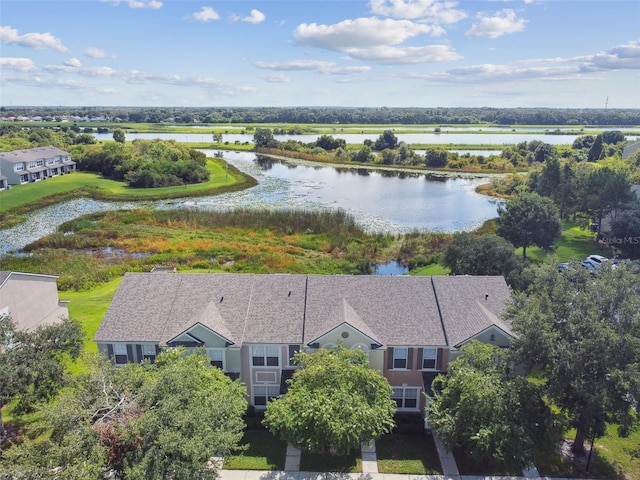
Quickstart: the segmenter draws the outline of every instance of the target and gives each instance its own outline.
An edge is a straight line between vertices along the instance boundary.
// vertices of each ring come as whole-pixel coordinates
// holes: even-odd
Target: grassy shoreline
[[[97,200],[122,201],[162,200],[166,199],[213,195],[245,189],[258,184],[255,179],[241,172],[232,165],[217,159],[209,159],[207,167],[212,176],[206,183],[149,189],[128,187],[124,182],[108,179],[94,173],[81,172],[50,178],[45,181],[22,185],[0,192],[0,228],[7,228],[21,222],[25,213],[66,200],[79,197],[89,197]]]

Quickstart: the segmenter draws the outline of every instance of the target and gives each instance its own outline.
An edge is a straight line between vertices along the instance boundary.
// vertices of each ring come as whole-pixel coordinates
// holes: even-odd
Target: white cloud
[[[439,35],[443,32],[440,28],[416,23],[406,20],[399,20],[371,18],[358,18],[354,20],[345,20],[334,25],[300,24],[293,32],[294,40],[299,44],[312,46],[334,51],[344,52],[354,48],[368,48],[377,46],[398,44],[408,39],[421,34]]]
[[[365,73],[372,69],[368,66],[339,66],[334,62],[327,61],[309,60],[302,59],[285,62],[255,62],[254,65],[261,69],[279,71],[316,71],[323,74],[340,75],[351,75]]]
[[[415,20],[424,20],[435,23],[452,24],[457,22],[467,17],[467,14],[462,10],[457,9],[457,2],[432,0],[370,0],[369,6],[372,12],[376,15],[382,15],[397,18]]]
[[[87,47],[84,52],[86,56],[96,59],[101,58],[107,58],[109,55],[104,51],[100,49],[93,47]]]
[[[197,21],[206,22],[217,20],[220,18],[219,14],[211,7],[206,6],[202,7],[200,11],[192,14],[191,17]]]
[[[62,44],[60,40],[56,38],[50,33],[28,33],[20,36],[17,30],[9,26],[0,26],[0,42],[7,44],[16,44],[25,47],[37,49],[49,49],[60,52],[65,52],[69,49]]]
[[[0,60],[0,67],[7,68],[23,72],[28,72],[37,70],[34,62],[30,59],[26,58],[6,57],[2,57]]]
[[[505,34],[520,32],[525,31],[525,20],[516,18],[516,14],[514,10],[510,9],[505,9],[491,16],[481,13],[478,14],[479,23],[473,25],[470,30],[465,33],[466,37],[481,37],[485,36],[491,38],[497,38]]]
[[[127,4],[130,8],[135,9],[141,9],[145,8],[154,9],[158,9],[163,6],[163,2],[158,0],[100,0],[103,2],[112,4],[118,6],[122,3]]]
[[[266,75],[259,77],[261,78],[265,81],[269,83],[288,83],[290,82],[290,78],[284,74],[282,73],[275,73],[277,74]]]
[[[252,9],[249,16],[242,18],[242,21],[254,24],[258,24],[262,22],[266,19],[265,15],[260,11],[256,9]]]
[[[581,68],[584,71],[635,69],[640,70],[640,41],[632,41],[627,44],[617,46],[607,51],[588,56],[578,57],[574,59],[582,62]]]
[[[82,67],[82,63],[78,59],[74,57],[64,62],[64,65],[69,66],[74,68],[78,68]]]
[[[347,52],[352,58],[364,61],[386,64],[404,65],[426,63],[431,63],[460,60],[463,57],[447,45],[428,45],[420,47],[382,46],[375,47],[367,49],[351,49]]]
[[[294,61],[282,62],[264,62],[260,61],[254,63],[255,66],[261,69],[285,71],[306,71],[304,70],[320,71],[335,66],[335,62],[312,60],[292,60]]]

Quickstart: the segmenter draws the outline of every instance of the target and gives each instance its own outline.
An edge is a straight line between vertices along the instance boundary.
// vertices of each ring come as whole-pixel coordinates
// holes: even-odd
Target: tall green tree
[[[382,151],[386,149],[395,149],[399,146],[399,142],[392,130],[385,130],[376,140],[373,145],[373,149],[377,151]]]
[[[561,411],[576,430],[573,448],[575,452],[583,452],[585,438],[595,438],[604,435],[607,421],[618,425],[619,435],[626,436],[638,419],[635,409],[640,398],[640,284],[637,275],[621,264],[616,268],[601,267],[597,275],[592,276],[577,264],[561,273],[557,272],[552,264],[538,268],[528,292],[514,296],[513,304],[508,307],[506,314],[518,334],[513,344],[519,362],[530,371],[535,369],[545,376],[544,390],[547,396]]]
[[[446,376],[438,376],[434,383],[435,394],[428,405],[427,412],[429,424],[448,449],[463,451],[478,463],[501,470],[519,471],[532,463],[536,448],[555,435],[553,418],[549,409],[543,400],[539,388],[524,378],[510,375],[510,356],[508,352],[495,346],[474,341],[463,347],[460,355],[450,366]]]
[[[256,148],[276,148],[278,145],[278,141],[274,139],[272,130],[267,128],[257,128],[254,133],[253,140]]]
[[[598,227],[597,233],[601,234],[602,220],[606,215],[623,206],[634,199],[627,171],[605,167],[593,167],[579,170],[579,176],[577,180],[577,210],[596,220]]]
[[[294,358],[296,364],[300,366],[291,379],[288,392],[282,397],[269,402],[263,422],[271,432],[305,451],[321,453],[334,453],[345,454],[360,447],[361,443],[376,438],[390,431],[394,424],[395,403],[391,398],[392,390],[387,380],[377,371],[369,368],[366,354],[360,350],[348,350],[341,345],[333,349],[321,349],[314,353],[299,352]]]
[[[83,336],[80,324],[76,321],[65,319],[59,323],[41,326],[32,331],[17,330],[9,316],[2,316],[0,320],[0,437],[4,436],[4,428],[1,408],[14,399],[18,401],[16,408],[20,413],[33,410],[37,402],[49,400],[65,382],[65,366],[64,362],[66,358],[77,358],[82,348]]]
[[[560,237],[561,229],[561,224],[558,210],[552,200],[541,196],[535,193],[521,193],[509,200],[504,207],[499,207],[496,232],[502,237],[510,241],[514,246],[523,248],[523,258],[526,258],[526,250],[528,246],[535,245],[547,249]]]
[[[115,129],[113,135],[113,140],[118,143],[124,144],[126,140],[125,134],[123,130],[121,129]]]
[[[224,456],[237,449],[244,426],[242,415],[246,409],[246,388],[238,381],[232,381],[217,368],[210,366],[208,357],[200,351],[188,356],[182,348],[159,354],[155,364],[129,364],[119,369],[105,359],[96,357],[88,361],[91,371],[76,378],[72,388],[66,389],[56,401],[46,406],[42,413],[40,429],[51,432],[50,439],[32,442],[28,440],[3,452],[0,462],[0,478],[101,479],[109,470],[126,479],[214,479],[220,474],[210,460],[212,456]]]
[[[603,142],[602,135],[598,134],[596,137],[588,152],[588,162],[594,162],[598,160],[602,157],[603,151]]]
[[[502,275],[506,276],[512,271],[519,266],[518,258],[515,254],[513,245],[505,239],[494,234],[476,235],[466,232],[454,233],[452,240],[445,249],[443,255],[443,263],[450,268],[452,274],[461,275]]]

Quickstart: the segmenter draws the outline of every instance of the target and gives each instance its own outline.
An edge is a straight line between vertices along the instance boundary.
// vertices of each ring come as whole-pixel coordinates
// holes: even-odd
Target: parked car
[[[590,264],[591,266],[595,268],[599,267],[604,263],[609,261],[609,259],[603,256],[599,255],[589,255],[583,263],[584,264],[585,262]]]

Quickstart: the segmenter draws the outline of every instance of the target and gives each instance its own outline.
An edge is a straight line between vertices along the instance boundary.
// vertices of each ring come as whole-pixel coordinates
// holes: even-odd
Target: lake
[[[426,133],[396,134],[397,140],[409,144],[426,144],[447,145],[451,144],[474,145],[492,144],[503,145],[509,145],[536,140],[553,145],[571,145],[580,135],[547,135],[543,132],[529,133],[484,133],[480,134],[466,133]],[[127,140],[142,139],[148,140],[157,138],[165,140],[174,140],[180,142],[203,143],[213,143],[212,133],[188,133],[125,133]],[[365,140],[376,140],[381,134],[368,134],[335,132],[331,134],[334,138],[344,139],[348,144],[363,144]],[[279,141],[293,140],[305,143],[315,142],[320,135],[316,134],[303,134],[301,135],[274,135],[275,139]],[[223,134],[223,141],[231,144],[238,143],[253,143],[253,134],[229,133]],[[113,133],[100,134],[94,133],[93,136],[98,140],[113,140]],[[636,136],[626,136],[628,140],[636,139]]]
[[[258,185],[247,190],[206,197],[139,202],[109,202],[80,198],[41,209],[27,215],[27,221],[15,227],[3,230],[0,237],[0,254],[15,250],[54,231],[62,223],[84,214],[115,209],[127,209],[142,207],[166,209],[173,208],[191,208],[212,211],[222,211],[235,208],[299,208],[312,210],[341,208],[352,214],[363,227],[371,232],[402,233],[417,230],[461,231],[474,229],[487,220],[497,216],[497,200],[475,193],[475,186],[488,181],[488,177],[467,175],[455,178],[430,174],[370,170],[362,168],[341,168],[304,163],[286,163],[257,156],[253,153],[224,151],[223,156],[229,163],[258,180]],[[202,150],[210,157],[215,156],[216,150]]]

